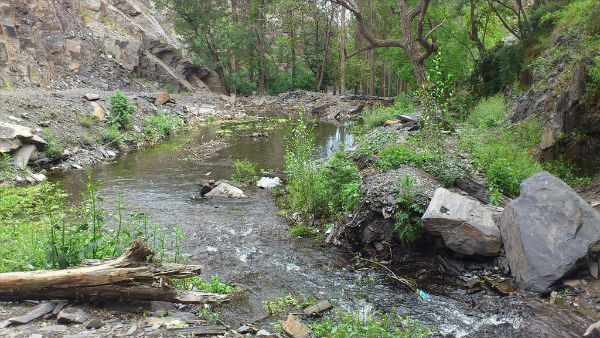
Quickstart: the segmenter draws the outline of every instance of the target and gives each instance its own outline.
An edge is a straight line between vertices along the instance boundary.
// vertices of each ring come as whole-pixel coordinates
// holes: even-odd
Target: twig
[[[357,259],[374,264],[383,268],[388,271],[391,275],[389,275],[389,277],[395,280],[408,287],[412,290],[415,291],[417,287],[416,283],[412,280],[407,279],[400,277],[393,272],[390,268],[383,264],[374,260],[367,259],[359,257],[357,257]]]

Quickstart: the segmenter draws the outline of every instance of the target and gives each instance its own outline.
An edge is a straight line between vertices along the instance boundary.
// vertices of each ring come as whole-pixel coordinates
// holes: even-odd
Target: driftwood
[[[89,265],[61,270],[48,270],[24,272],[13,272],[0,274],[0,300],[51,299],[61,299],[95,301],[114,300],[127,301],[131,300],[162,301],[184,303],[213,303],[227,301],[227,296],[223,295],[175,289],[170,282],[171,277],[177,279],[196,276],[201,272],[201,267],[194,265],[166,264],[152,262],[151,258],[154,254],[150,248],[143,242],[136,242],[123,255],[117,258],[99,261]]]
[[[384,104],[390,105],[394,103],[395,99],[392,97],[384,97],[365,95],[351,95],[350,94],[341,96],[342,101],[343,100],[357,100],[375,102],[375,101],[380,102]]]

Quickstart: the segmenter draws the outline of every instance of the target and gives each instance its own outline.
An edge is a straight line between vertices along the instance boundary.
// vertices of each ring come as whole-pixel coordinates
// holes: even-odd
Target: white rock
[[[271,178],[267,177],[263,177],[257,182],[257,186],[260,188],[268,189],[272,189],[281,184],[281,180],[277,177]]]
[[[205,195],[207,197],[219,197],[240,198],[245,198],[247,197],[242,190],[227,183],[221,183],[215,188]]]

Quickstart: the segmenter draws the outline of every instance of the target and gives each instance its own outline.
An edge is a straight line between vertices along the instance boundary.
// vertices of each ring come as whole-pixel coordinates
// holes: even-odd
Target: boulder
[[[239,198],[245,198],[247,197],[242,190],[230,184],[223,182],[217,186],[205,195],[207,197],[218,197]]]
[[[499,253],[502,243],[500,232],[494,219],[500,215],[501,209],[485,205],[474,199],[455,193],[443,188],[437,188],[435,193],[422,219],[424,229],[435,235],[440,235],[447,247],[456,252],[466,255],[494,256]]]
[[[547,172],[541,172],[530,177],[521,183],[521,192],[519,197],[508,204],[502,213],[499,225],[506,253],[506,257],[517,285],[522,289],[538,292],[542,291],[573,270],[587,255],[589,250],[600,241],[600,214],[594,209],[564,182]]]
[[[10,152],[19,148],[24,144],[30,143],[37,144],[44,144],[47,142],[39,136],[35,134],[30,128],[23,126],[5,122],[0,122],[0,153],[5,153]]]
[[[157,106],[163,105],[166,103],[171,99],[169,94],[167,93],[162,93],[155,99],[154,104]]]
[[[91,102],[92,110],[93,108],[92,114],[98,118],[99,120],[103,120],[105,118],[105,114],[106,115],[104,110],[99,104],[95,102]]]
[[[257,182],[257,186],[260,188],[267,189],[272,189],[279,185],[280,185],[281,181],[278,177],[268,178],[270,177],[263,177]]]
[[[85,94],[84,94],[83,98],[88,101],[96,101],[100,99],[100,96],[98,94],[92,93],[87,93]]]

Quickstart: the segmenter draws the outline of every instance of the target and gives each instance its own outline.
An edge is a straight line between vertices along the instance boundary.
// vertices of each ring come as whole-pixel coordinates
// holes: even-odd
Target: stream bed
[[[289,295],[301,300],[329,299],[338,309],[356,312],[391,311],[417,319],[433,329],[436,337],[579,337],[585,328],[585,318],[555,305],[548,305],[534,297],[503,297],[483,292],[467,296],[464,290],[440,284],[428,290],[429,296],[424,298],[393,285],[385,275],[366,268],[359,270],[348,267],[353,257],[342,249],[304,238],[294,238],[289,234],[287,221],[278,215],[278,210],[271,192],[245,187],[249,199],[190,199],[191,195],[198,195],[198,183],[206,179],[230,179],[235,159],[247,158],[263,169],[280,170],[283,166],[286,136],[290,131],[288,126],[280,125],[269,131],[270,137],[232,137],[230,146],[220,151],[216,157],[197,159],[189,156],[190,150],[216,137],[220,129],[216,126],[205,126],[182,132],[155,147],[123,155],[117,161],[97,164],[91,170],[93,180],[102,183],[100,193],[107,205],[114,204],[121,195],[128,210],[141,210],[149,213],[151,222],[157,222],[165,229],[177,227],[182,230],[184,239],[182,253],[190,258],[186,262],[204,266],[204,277],[218,275],[222,281],[243,287],[245,294],[222,308],[221,320],[235,327],[265,316],[262,302]],[[353,143],[350,125],[321,122],[316,127],[318,153],[324,157]],[[85,189],[87,172],[72,170],[52,175],[51,180],[63,183],[75,203]],[[268,320],[260,322],[268,327]]]

